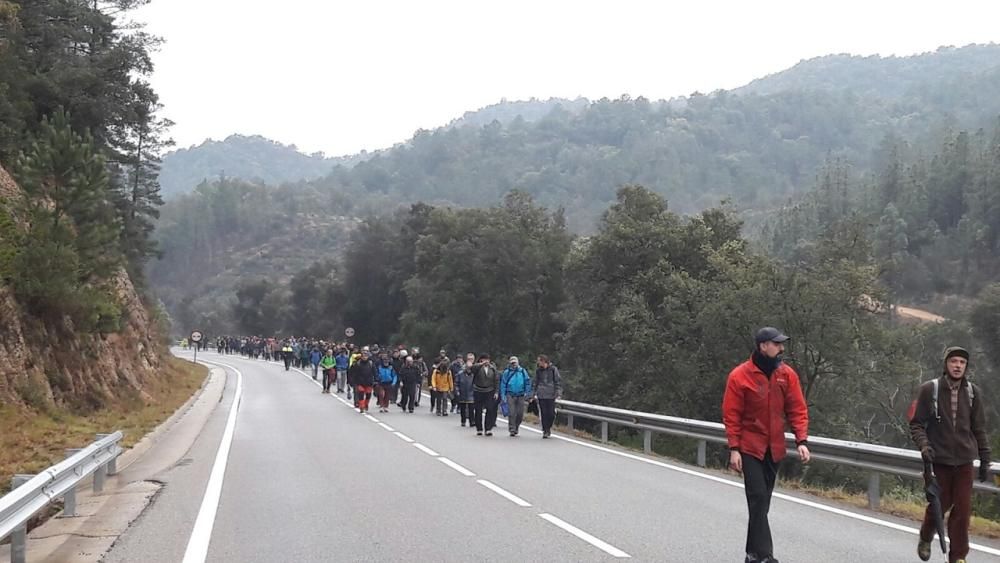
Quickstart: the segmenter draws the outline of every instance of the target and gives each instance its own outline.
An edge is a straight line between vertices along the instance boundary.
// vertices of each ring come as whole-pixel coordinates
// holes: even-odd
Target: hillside
[[[229,177],[272,184],[280,184],[284,182],[315,179],[327,175],[336,165],[350,166],[368,157],[367,152],[352,156],[328,158],[321,154],[305,155],[294,146],[285,145],[257,136],[232,135],[221,141],[207,140],[200,145],[174,151],[164,156],[160,176],[162,195],[167,198],[193,191],[196,186],[206,180],[211,181],[224,177]]]
[[[845,162],[852,183],[863,183],[884,160],[880,153],[886,138],[905,139],[912,154],[928,154],[938,149],[942,131],[989,127],[1000,110],[1000,59],[983,56],[994,46],[976,46],[893,60],[894,66],[964,70],[960,75],[945,69],[941,75],[913,73],[906,100],[877,96],[877,92],[831,91],[820,81],[800,83],[797,88],[766,93],[719,92],[663,102],[628,97],[590,102],[571,110],[555,103],[542,119],[500,121],[527,107],[536,110],[550,102],[506,103],[512,108],[483,108],[496,118],[478,126],[468,116],[462,123],[416,134],[413,138],[352,167],[338,167],[322,179],[287,184],[277,191],[258,187],[260,195],[242,199],[206,184],[200,197],[213,201],[215,219],[207,220],[205,203],[184,198],[168,203],[157,236],[168,255],[151,269],[151,279],[175,316],[179,291],[189,292],[221,312],[233,293],[233,282],[240,272],[259,269],[259,256],[268,255],[269,269],[287,280],[304,255],[321,247],[334,254],[346,240],[346,229],[288,229],[295,224],[318,224],[302,214],[309,213],[326,220],[375,212],[382,215],[419,201],[442,206],[481,207],[493,205],[511,190],[521,190],[549,209],[563,208],[571,232],[592,233],[602,213],[614,202],[616,189],[623,184],[641,184],[666,197],[672,210],[693,214],[727,200],[756,225],[815,185],[818,171],[830,158]],[[847,58],[836,63],[859,75],[869,74],[870,59]],[[224,253],[224,262],[191,264],[190,254]],[[305,251],[281,254],[267,249],[276,246]],[[241,219],[231,222],[216,219],[228,212]]]

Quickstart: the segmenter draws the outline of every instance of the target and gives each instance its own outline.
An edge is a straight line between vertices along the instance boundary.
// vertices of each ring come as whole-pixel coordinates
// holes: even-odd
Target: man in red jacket
[[[749,515],[745,563],[779,563],[773,556],[773,545],[768,519],[769,506],[777,474],[777,465],[786,455],[784,430],[787,421],[794,433],[799,457],[806,464],[811,457],[807,446],[808,424],[808,411],[796,371],[782,363],[784,344],[790,338],[771,326],[759,329],[755,336],[755,348],[749,360],[739,365],[729,374],[723,402],[723,418],[730,450],[730,469],[743,474]]]

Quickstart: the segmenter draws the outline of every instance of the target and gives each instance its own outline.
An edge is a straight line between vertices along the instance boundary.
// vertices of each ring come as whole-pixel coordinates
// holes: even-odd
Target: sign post
[[[194,358],[193,362],[197,363],[197,352],[203,337],[202,331],[195,330],[190,333],[190,340],[193,344],[194,352]]]
[[[345,334],[347,338],[351,338],[355,335],[355,331],[353,328],[349,327],[345,329]]]

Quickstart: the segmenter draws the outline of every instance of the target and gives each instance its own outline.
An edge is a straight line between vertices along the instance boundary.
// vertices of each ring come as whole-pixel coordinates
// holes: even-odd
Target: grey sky
[[[177,123],[172,133],[180,148],[234,133],[259,134],[300,148],[335,155],[382,148],[410,137],[418,128],[435,128],[464,113],[501,100],[556,97],[616,97],[624,93],[655,99],[735,87],[808,58],[831,53],[902,55],[934,50],[939,46],[1000,41],[1000,2],[957,0],[937,2],[883,0],[793,1],[618,1],[508,0],[504,2],[424,0],[397,1],[289,0],[155,0],[137,16],[167,42],[155,56],[156,70],[152,80],[169,117]]]

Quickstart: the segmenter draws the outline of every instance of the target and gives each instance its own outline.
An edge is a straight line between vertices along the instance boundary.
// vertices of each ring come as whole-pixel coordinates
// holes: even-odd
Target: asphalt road
[[[480,437],[460,426],[457,414],[444,418],[429,415],[427,398],[416,414],[403,414],[393,405],[391,413],[362,416],[337,395],[323,395],[309,376],[277,365],[208,353],[199,358],[230,365],[242,373],[242,395],[218,501],[206,553],[187,561],[281,562],[286,561],[605,561],[627,556],[640,561],[712,562],[743,561],[746,515],[743,489],[732,477],[563,436],[543,441],[538,433],[524,428],[519,438],[509,438],[502,421],[494,438]],[[784,563],[863,561],[916,562],[914,523],[785,494],[773,500],[771,518],[777,556]],[[222,402],[183,461],[156,478],[167,484],[155,501],[112,549],[105,561],[181,562],[203,505],[206,488],[233,404],[236,377],[230,377]],[[971,561],[1000,561],[1000,556],[973,550]],[[975,539],[994,551],[998,545]]]

